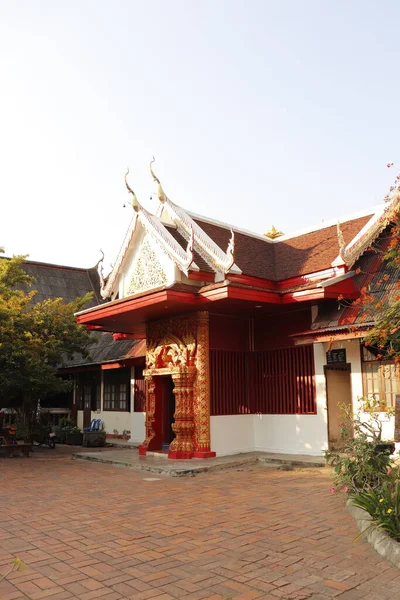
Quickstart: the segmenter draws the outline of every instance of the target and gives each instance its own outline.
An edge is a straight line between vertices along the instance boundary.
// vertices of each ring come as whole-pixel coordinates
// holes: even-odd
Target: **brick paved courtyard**
[[[4,573],[16,555],[28,566],[0,584],[1,600],[132,599],[252,600],[258,598],[269,600],[327,600],[334,597],[343,600],[380,600],[400,598],[400,572],[381,559],[366,542],[353,540],[357,532],[354,522],[343,508],[343,496],[329,495],[330,479],[326,469],[283,471],[257,466],[182,479],[158,477],[101,464],[73,461],[69,456],[42,451],[28,459],[2,459],[0,463],[0,572]]]

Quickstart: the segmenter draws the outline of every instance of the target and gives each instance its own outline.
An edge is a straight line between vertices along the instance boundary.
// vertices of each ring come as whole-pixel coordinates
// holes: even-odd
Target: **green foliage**
[[[334,467],[334,483],[337,489],[348,488],[349,493],[353,494],[371,489],[380,490],[387,477],[388,470],[391,466],[391,460],[390,456],[387,452],[378,450],[376,443],[370,442],[366,436],[362,435],[346,441],[340,452],[326,451],[327,463]]]
[[[364,491],[356,494],[352,500],[353,505],[366,511],[370,514],[373,520],[370,526],[383,530],[396,540],[400,542],[400,485],[398,480],[399,472],[396,470],[387,481],[384,482],[380,490],[374,490]]]
[[[76,323],[74,313],[80,310],[90,298],[90,294],[65,304],[61,298],[34,303],[35,290],[25,291],[27,287],[32,286],[34,280],[26,274],[23,268],[24,256],[9,259],[0,259],[0,405],[7,406],[23,407],[25,413],[35,411],[38,398],[43,398],[46,394],[57,393],[67,390],[70,383],[57,377],[57,369],[63,365],[65,360],[77,353],[87,356],[89,346],[93,340],[85,329]]]
[[[71,419],[66,417],[64,417],[60,419],[58,427],[61,429],[66,430],[72,430],[75,426],[76,425],[74,420]]]

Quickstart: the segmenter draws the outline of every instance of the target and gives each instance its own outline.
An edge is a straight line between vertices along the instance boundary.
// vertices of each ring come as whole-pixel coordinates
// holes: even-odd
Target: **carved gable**
[[[130,295],[149,290],[167,284],[167,275],[159,259],[148,238],[146,236],[142,243],[134,265],[132,275],[128,284],[127,294]]]

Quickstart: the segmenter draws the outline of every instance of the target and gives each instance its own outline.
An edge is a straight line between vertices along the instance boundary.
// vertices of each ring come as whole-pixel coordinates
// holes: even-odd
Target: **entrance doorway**
[[[350,409],[350,415],[352,405],[351,382],[351,369],[350,364],[344,364],[340,366],[329,366],[325,367],[325,371],[327,395],[328,429],[328,445],[330,450],[338,449],[341,444],[341,438],[340,434],[342,417],[341,414],[343,405]]]
[[[161,450],[169,450],[169,447],[175,436],[175,434],[172,429],[172,425],[174,421],[175,405],[174,384],[171,376],[158,376],[156,379],[156,387],[157,407],[160,412],[160,426],[161,424],[159,441]]]

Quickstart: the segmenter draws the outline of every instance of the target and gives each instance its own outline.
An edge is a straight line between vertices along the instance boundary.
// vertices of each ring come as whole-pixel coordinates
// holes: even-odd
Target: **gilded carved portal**
[[[149,323],[147,329],[147,348],[145,377],[146,381],[146,438],[139,450],[140,455],[145,455],[147,451],[160,449],[160,441],[158,435],[161,417],[157,394],[157,377],[171,375],[174,384],[175,406],[174,422],[172,426],[175,436],[170,446],[168,457],[177,459],[204,458],[215,456],[210,450],[210,399],[209,376],[209,321],[207,312],[199,312],[190,315]]]

